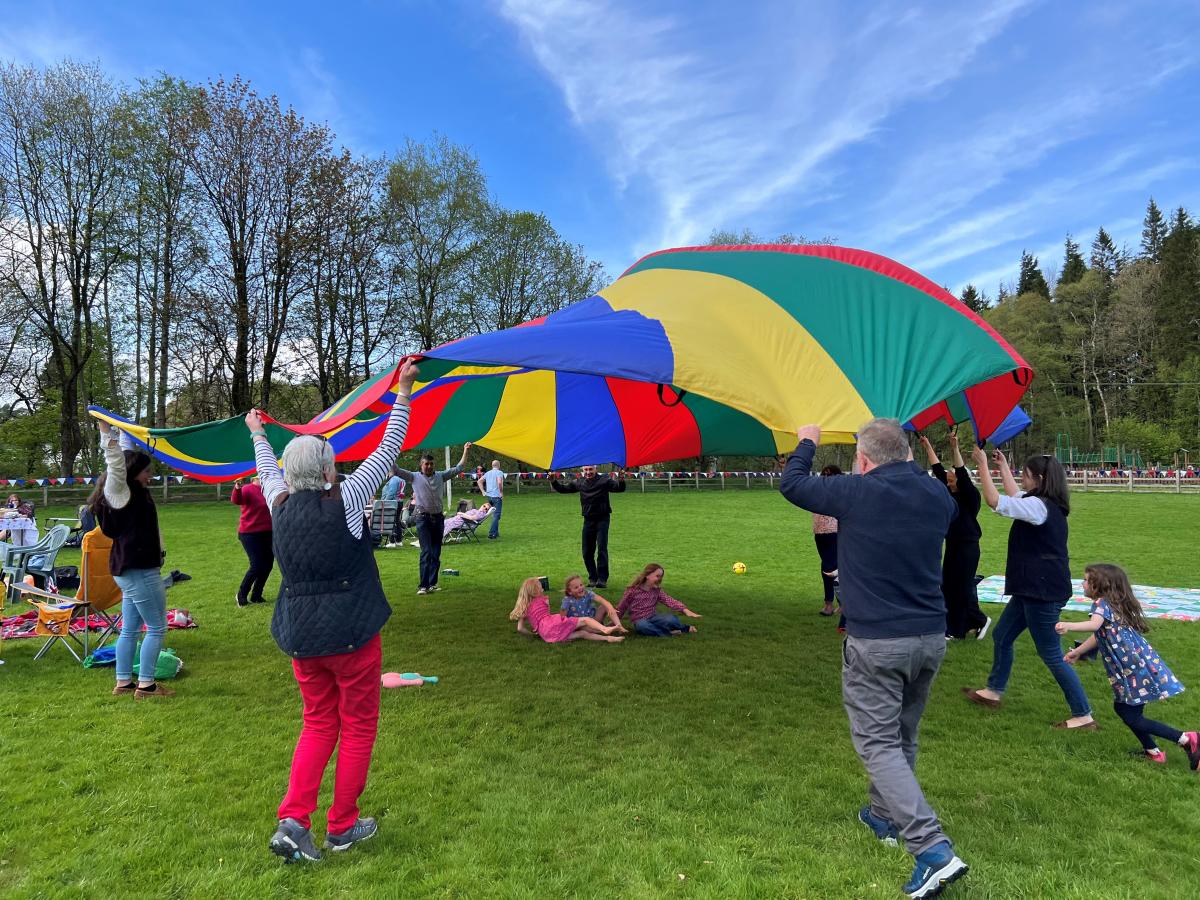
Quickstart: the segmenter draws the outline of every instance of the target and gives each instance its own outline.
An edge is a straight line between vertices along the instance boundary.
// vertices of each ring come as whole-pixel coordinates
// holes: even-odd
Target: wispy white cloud
[[[811,7],[777,7],[758,17],[744,8],[728,8],[717,21],[647,14],[632,4],[533,0],[502,0],[501,11],[516,25],[539,64],[557,84],[576,123],[610,149],[610,171],[621,186],[646,186],[661,203],[661,227],[641,239],[664,244],[701,240],[712,227],[734,225],[769,206],[828,189],[841,153],[876,136],[897,109],[952,82],[1028,3],[1022,0],[994,4],[990,9],[932,10],[886,5],[861,21]]]
[[[60,22],[43,20],[37,24],[26,25],[0,24],[0,59],[40,67],[56,64],[68,57],[85,61],[99,56],[98,49],[88,40]]]

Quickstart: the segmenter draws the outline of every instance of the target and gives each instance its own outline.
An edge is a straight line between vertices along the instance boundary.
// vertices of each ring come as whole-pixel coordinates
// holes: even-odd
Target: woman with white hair
[[[336,746],[338,753],[333,802],[328,812],[325,850],[342,851],[376,834],[376,820],[359,816],[357,801],[364,788],[378,725],[382,663],[380,632],[392,612],[381,585],[364,511],[390,471],[403,443],[408,423],[410,394],[419,369],[410,360],[402,366],[393,409],[379,446],[342,484],[338,483],[333,450],[321,436],[298,436],[283,451],[281,473],[257,410],[245,416],[252,438],[260,483],[272,516],[274,552],[282,577],[280,594],[275,606],[270,630],[278,646],[290,656],[303,701],[303,726],[294,753],[288,790],[278,810],[278,827],[270,842],[271,851],[288,861],[321,859],[309,829],[324,770]]]

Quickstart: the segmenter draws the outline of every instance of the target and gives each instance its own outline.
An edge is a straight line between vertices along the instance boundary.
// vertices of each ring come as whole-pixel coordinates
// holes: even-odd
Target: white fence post
[[[668,489],[670,493],[672,490],[673,477],[673,473],[668,472]]]
[[[720,474],[721,488],[723,492],[725,489],[725,477],[724,472],[721,472]]]
[[[1134,475],[1131,469],[1128,475],[1128,490],[1133,493],[1134,487]]]

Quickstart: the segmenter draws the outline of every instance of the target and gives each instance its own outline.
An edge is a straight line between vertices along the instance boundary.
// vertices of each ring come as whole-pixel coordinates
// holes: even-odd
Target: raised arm
[[[1016,482],[1006,457],[1000,450],[994,448],[992,456],[997,465],[1006,495],[1010,497],[1018,497],[1021,493],[1020,489]]]
[[[457,467],[461,471],[466,463],[469,451],[472,446],[472,442],[466,442],[463,447],[463,452]]]
[[[819,426],[811,425],[800,429],[797,434],[800,440],[798,446],[788,459],[780,483],[780,492],[791,503],[809,511],[840,518],[851,510],[860,487],[861,478],[854,476],[846,476],[825,478],[811,477],[812,461],[821,436]]]
[[[564,494],[578,493],[579,489],[576,479],[564,484],[553,478],[552,478],[550,483],[553,491]]]
[[[976,445],[972,452],[972,457],[978,469],[978,475],[983,499],[989,507],[995,510],[999,503],[999,494],[993,481],[986,452]]]
[[[131,500],[131,493],[128,484],[124,453],[108,422],[100,420],[98,424],[101,435],[101,443],[105,458],[107,475],[103,492],[106,501],[111,509],[121,509]]]
[[[622,471],[615,473],[610,473],[610,478],[605,485],[609,493],[614,493],[625,492],[627,487],[625,479],[624,472]]]
[[[342,484],[342,492],[347,510],[355,509],[361,511],[371,500],[381,484],[387,478],[402,447],[408,424],[411,390],[419,371],[415,363],[409,359],[401,369],[393,409],[379,445]]]
[[[272,508],[276,499],[286,491],[286,485],[279,468],[275,453],[266,435],[260,415],[257,410],[251,410],[244,419],[251,436],[256,465],[262,491],[268,508]]]
[[[938,465],[940,462],[938,455],[932,444],[924,434],[920,434],[918,440],[925,452],[928,465],[933,466]]]
[[[958,469],[964,467],[964,461],[962,456],[956,429],[952,428],[948,437],[948,441],[951,451],[953,468]]]

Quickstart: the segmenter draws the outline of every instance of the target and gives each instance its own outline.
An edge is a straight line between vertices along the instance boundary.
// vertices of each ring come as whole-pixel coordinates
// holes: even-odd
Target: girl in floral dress
[[[1124,569],[1112,564],[1093,564],[1085,569],[1084,592],[1094,602],[1087,622],[1059,622],[1055,627],[1058,634],[1074,631],[1092,632],[1083,643],[1065,654],[1065,660],[1072,664],[1085,653],[1098,647],[1115,696],[1114,711],[1139,739],[1147,759],[1158,764],[1166,764],[1166,753],[1155,744],[1154,735],[1178,745],[1187,753],[1191,770],[1200,769],[1200,735],[1196,731],[1184,732],[1145,717],[1145,705],[1181,693],[1185,688],[1143,636],[1150,629]]]

